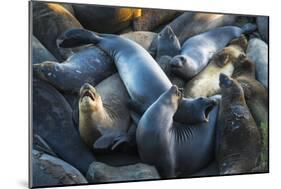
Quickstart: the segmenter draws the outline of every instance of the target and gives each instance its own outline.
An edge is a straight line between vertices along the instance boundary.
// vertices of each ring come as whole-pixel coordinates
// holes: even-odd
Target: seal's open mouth
[[[214,106],[215,105],[211,105],[207,107],[204,112],[205,116],[205,120],[208,121],[209,119],[209,115],[212,110]]]
[[[86,91],[85,91],[82,97],[82,98],[86,97],[90,97],[93,101],[95,100],[95,96],[88,90]]]

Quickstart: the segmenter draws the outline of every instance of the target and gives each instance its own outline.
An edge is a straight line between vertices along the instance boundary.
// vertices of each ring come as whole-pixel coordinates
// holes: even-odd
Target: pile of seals
[[[267,43],[262,41],[269,38],[264,31],[266,21],[260,22],[258,18],[231,15],[150,10],[123,8],[101,7],[89,5],[71,5],[37,2],[32,2],[33,20],[32,53],[33,92],[32,159],[33,186],[69,185],[74,184],[186,177],[233,174],[268,171],[268,60]],[[246,19],[247,24],[241,22]]]

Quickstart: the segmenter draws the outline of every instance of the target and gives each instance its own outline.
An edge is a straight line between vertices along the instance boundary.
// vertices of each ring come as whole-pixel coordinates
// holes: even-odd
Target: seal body
[[[62,49],[57,47],[56,42],[57,37],[61,34],[68,29],[75,28],[83,28],[80,24],[76,19],[69,11],[59,4],[54,3],[36,2],[32,2],[33,18],[33,33],[36,38],[55,56],[58,61],[62,61],[69,57],[73,53],[73,49]]]
[[[176,86],[172,86],[169,90],[162,94],[149,108],[141,118],[138,125],[136,136],[139,154],[142,160],[146,163],[155,165],[162,178],[170,178],[182,176],[185,176],[199,170],[205,166],[214,158],[215,130],[216,117],[218,108],[213,108],[210,114],[209,122],[195,125],[185,125],[177,123],[173,121],[173,116],[177,109],[181,98],[181,93]]]
[[[72,47],[90,43],[94,43],[109,54],[113,58],[119,74],[132,100],[136,102],[140,105],[140,109],[143,109],[142,113],[164,92],[170,88],[172,84],[156,62],[147,51],[133,41],[114,35],[110,35],[102,34],[98,35],[95,33],[87,30],[79,29],[74,29],[66,32],[58,39],[58,44],[62,47]],[[179,109],[175,117],[176,120],[182,123],[193,122],[193,123],[205,121],[207,120],[206,109],[212,105],[213,101],[209,99],[202,98],[200,99],[183,99]],[[189,117],[185,116],[188,114],[193,115]]]
[[[245,55],[245,51],[247,47],[247,41],[246,37],[242,35],[242,36],[231,41],[229,45],[221,50],[215,54],[209,64],[197,75],[189,81],[187,83],[185,87],[184,96],[193,98],[200,97],[205,97],[212,96],[220,92],[219,81],[219,76],[221,72],[229,76],[231,76],[234,70],[234,64],[238,59],[240,55]]]
[[[36,37],[32,36],[31,42],[32,50],[32,64],[40,63],[46,61],[57,61],[55,57],[44,47]]]
[[[84,84],[81,88],[80,92],[79,107],[79,131],[80,135],[85,142],[90,148],[99,149],[114,149],[120,143],[128,141],[127,134],[130,124],[130,113],[127,107],[129,97],[127,93],[126,89],[117,73],[103,81],[95,88],[88,84]]]
[[[162,56],[169,56],[173,57],[179,54],[180,54],[181,47],[177,37],[170,26],[166,26],[161,32],[157,34],[157,41],[156,39],[157,47],[155,59],[158,61]]]
[[[224,26],[226,27],[217,28],[190,38],[186,41],[184,43],[182,47],[180,55],[175,56],[171,62],[173,67],[172,71],[176,74],[184,79],[188,80],[192,77],[199,73],[207,64],[214,54],[219,50],[225,47],[233,38],[237,38],[241,35],[243,31],[241,28],[234,26]]]
[[[53,151],[63,160],[67,162],[76,168],[84,174],[87,172],[88,167],[94,160],[94,156],[88,149],[81,139],[77,130],[74,126],[72,120],[72,112],[71,108],[67,102],[61,94],[57,90],[47,83],[36,78],[33,78],[33,127],[32,125],[33,136],[38,135],[42,137],[48,144]],[[76,155],[79,154],[79,157]]]
[[[79,93],[80,87],[86,82],[87,82],[94,86],[109,76],[115,73],[116,69],[113,60],[103,51],[96,47],[89,47],[85,48],[69,57],[67,60],[62,63],[52,62],[48,61],[41,64],[33,64],[33,73],[38,77],[50,83],[54,86],[61,91],[71,93]]]
[[[253,118],[247,106],[244,96],[243,90],[238,82],[223,74],[220,74],[220,85],[221,89],[222,97],[219,114],[218,141],[217,160],[219,164],[219,168],[220,174],[234,174],[249,173],[252,169],[256,167],[261,145],[260,134]]]
[[[264,87],[268,88],[268,45],[260,39],[254,38],[249,41],[249,44],[247,50],[247,55],[256,65],[256,79],[262,83]]]

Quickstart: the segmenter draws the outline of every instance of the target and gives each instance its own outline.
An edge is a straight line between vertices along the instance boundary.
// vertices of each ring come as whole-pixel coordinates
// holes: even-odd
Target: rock
[[[46,49],[36,37],[32,36],[31,40],[32,50],[32,64],[40,63],[46,61],[57,61],[55,57]]]
[[[128,181],[144,180],[155,179],[160,179],[159,175],[155,167],[148,165],[140,163],[135,164],[133,165],[118,167],[114,167],[98,162],[93,162],[90,166],[88,171],[87,176],[86,176],[89,182],[98,183],[107,182]]]
[[[142,9],[141,12],[141,16],[137,18],[134,19],[133,24],[133,30],[138,31],[154,31],[158,27],[170,21],[181,13],[180,11],[166,10],[160,10],[146,9]]]
[[[249,41],[246,53],[249,58],[256,64],[256,79],[260,82],[261,82],[264,87],[268,88],[268,45],[260,39],[254,38]]]
[[[93,5],[87,5],[73,4],[72,6],[74,10],[75,14],[76,17],[85,28],[96,32],[103,33],[116,33],[123,30],[128,27],[131,23],[131,22],[135,15],[135,11],[139,10],[137,9],[128,8],[108,7],[104,7]]]
[[[265,16],[258,16],[256,20],[258,28],[258,30],[263,40],[267,43],[268,43],[269,35],[268,30],[269,32],[269,17]]]
[[[56,38],[64,32],[69,29],[78,28],[83,28],[78,21],[69,11],[59,4],[55,3],[51,3],[41,2],[32,1],[33,27],[33,34],[56,58],[60,62],[66,59],[77,50],[67,49],[57,47]],[[77,48],[78,51],[81,48]]]
[[[120,36],[128,39],[129,39],[137,43],[143,47],[144,49],[148,50],[151,44],[155,37],[156,39],[157,35],[157,34],[153,32],[145,31],[137,31],[135,32],[131,32],[123,34]]]
[[[32,150],[32,187],[57,186],[71,185],[78,184],[87,184],[88,182],[80,172],[69,164],[57,158],[43,153],[36,150]]]

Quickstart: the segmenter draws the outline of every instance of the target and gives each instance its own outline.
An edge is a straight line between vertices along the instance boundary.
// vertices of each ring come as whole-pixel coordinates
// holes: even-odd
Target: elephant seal
[[[170,21],[174,18],[179,15],[180,12],[179,11],[169,10],[149,9],[141,9],[141,16],[138,17],[133,20],[132,27],[134,31],[154,31],[159,27],[164,24]]]
[[[144,163],[153,164],[157,169],[162,178],[170,178],[186,176],[195,172],[206,166],[214,158],[215,140],[215,132],[216,118],[218,107],[213,108],[210,114],[209,122],[193,125],[186,125],[177,123],[173,121],[173,117],[180,103],[182,96],[182,94],[178,88],[174,85],[157,99],[147,110],[141,118],[137,127],[136,137],[138,149],[141,158]]]
[[[218,140],[217,159],[219,166],[219,171],[221,175],[230,174],[234,174],[249,173],[252,169],[256,167],[260,151],[261,145],[261,141],[260,134],[253,118],[248,108],[244,97],[244,93],[242,88],[236,79],[232,79],[226,75],[222,74],[220,76],[220,83],[222,98],[219,113]]]
[[[53,85],[56,88],[61,91],[69,93],[74,93],[79,94],[80,87],[87,82],[94,86],[109,76],[115,73],[116,69],[113,61],[105,52],[100,49],[96,47],[89,47],[85,48],[69,57],[66,61],[60,63],[48,61],[40,64],[33,64],[33,74],[41,79],[42,79]]]
[[[229,76],[231,76],[234,70],[234,64],[238,59],[241,54],[244,55],[247,47],[247,39],[243,34],[242,36],[231,41],[229,45],[215,54],[208,65],[197,75],[189,81],[187,83],[184,89],[184,96],[192,98],[201,97],[205,97],[212,96],[219,93],[220,89],[219,84],[219,76],[221,72]]]
[[[57,37],[62,33],[68,29],[73,28],[82,28],[82,27],[75,17],[62,6],[59,4],[53,3],[37,2],[32,2],[33,18],[33,35],[53,54],[56,58],[60,62],[64,60],[70,56],[75,51],[72,49],[62,49],[56,46],[56,41]]]
[[[40,63],[46,61],[57,61],[55,57],[43,46],[37,38],[32,35],[31,41],[32,51],[32,64]]]
[[[127,107],[129,96],[123,83],[118,74],[114,74],[114,75],[108,78],[103,81],[95,88],[87,83],[82,86],[80,90],[79,107],[79,131],[80,135],[89,148],[96,149],[109,149],[113,150],[120,144],[125,142],[129,142],[129,138],[127,134],[130,124],[130,113]]]
[[[69,164],[55,157],[48,155],[36,150],[32,150],[32,158],[31,160],[32,166],[31,187],[44,187],[72,185],[83,184],[87,184],[88,182],[82,174],[75,168]]]
[[[139,105],[140,113],[142,113],[164,92],[169,89],[172,85],[168,78],[148,52],[135,42],[116,35],[103,34],[99,34],[83,29],[73,29],[69,30],[59,37],[57,42],[60,47],[75,47],[81,45],[92,43],[98,46],[109,54],[113,58],[119,74],[132,100],[138,105]],[[183,99],[175,116],[175,120],[182,123],[195,123],[208,121],[209,108],[212,107],[213,100],[205,98],[201,98],[199,99]]]
[[[269,17],[267,16],[258,16],[256,17],[256,21],[258,29],[258,30],[263,40],[267,43],[269,42]]]
[[[157,34],[153,32],[147,31],[134,31],[136,32],[131,32],[120,35],[120,36],[131,40],[137,43],[143,47],[144,49],[148,50],[153,40],[153,39],[157,37]]]
[[[76,17],[85,28],[94,31],[102,33],[116,33],[128,27],[134,18],[135,14],[135,13],[138,9],[127,8],[111,7],[106,7],[95,5],[85,5],[73,4],[72,6],[74,10],[75,14]]]
[[[255,38],[250,40],[248,46],[246,55],[256,64],[256,76],[257,80],[261,82],[264,87],[268,88],[268,45],[260,39]]]
[[[217,28],[190,38],[186,41],[184,43],[182,47],[180,55],[175,56],[171,61],[172,67],[172,72],[179,76],[188,81],[191,78],[196,75],[204,68],[215,53],[226,46],[233,38],[239,37],[242,33],[246,33],[255,30],[256,26],[250,24],[246,24],[242,29],[238,27],[234,26],[228,26]]]
[[[255,78],[255,64],[245,56],[241,56],[239,61],[235,62],[235,69],[233,74],[233,78],[234,78],[239,82],[243,89],[246,102],[249,109],[252,115],[261,134],[262,144],[262,149],[259,161],[258,171],[267,171],[268,169],[268,111],[268,93],[266,88],[259,82]]]
[[[74,126],[72,120],[72,112],[71,108],[67,102],[61,94],[57,90],[47,83],[34,77],[33,80],[33,113],[32,136],[39,135],[47,142],[50,147],[57,155],[59,157],[79,170],[82,174],[86,174],[88,167],[95,159],[93,155],[86,146],[81,139],[77,130]]]
[[[219,27],[235,24],[234,23],[237,17],[238,16],[233,15],[219,14],[207,13],[185,12],[179,16],[169,23],[169,25],[177,37],[180,43],[181,44],[182,44],[189,38],[216,28]],[[150,50],[152,52],[157,50],[157,44],[156,39],[155,39],[152,44]]]
[[[172,58],[172,57],[164,55],[165,56],[161,56],[161,57],[157,62],[162,69],[170,80],[172,84],[178,86],[180,88],[184,88],[186,83],[186,81],[179,77],[178,77],[172,73],[171,72],[171,66],[170,62]]]
[[[157,47],[155,58],[157,62],[162,56],[169,56],[173,57],[179,54],[180,54],[181,47],[177,37],[174,33],[171,27],[168,24],[159,34],[158,32],[156,43],[157,43]]]

